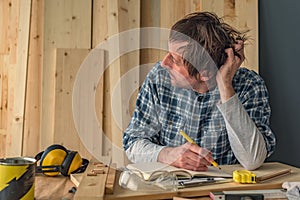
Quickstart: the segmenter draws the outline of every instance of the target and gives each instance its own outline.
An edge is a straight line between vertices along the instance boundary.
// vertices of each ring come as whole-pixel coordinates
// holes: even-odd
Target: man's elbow
[[[249,171],[254,170],[255,170],[261,166],[262,166],[262,165],[264,162],[264,160],[251,160],[253,161],[248,161],[242,164],[242,166],[247,170],[251,170]]]
[[[266,158],[267,154],[267,152],[265,151],[260,153],[262,154],[261,155],[253,157],[251,160],[251,158],[247,159],[242,163],[240,164],[247,170],[254,170],[260,167],[264,162]]]

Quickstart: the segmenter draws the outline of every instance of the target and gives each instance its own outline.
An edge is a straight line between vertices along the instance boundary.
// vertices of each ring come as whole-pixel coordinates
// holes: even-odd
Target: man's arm
[[[146,78],[139,92],[136,103],[136,107],[129,125],[125,131],[123,137],[123,146],[128,158],[133,162],[144,162],[157,161],[158,154],[163,147],[164,146],[159,145],[158,137],[161,129],[161,125],[158,118],[160,108],[156,85],[153,81],[155,81],[155,77],[160,69],[158,67],[159,63],[157,63],[149,73]]]
[[[242,105],[234,90],[232,83],[233,78],[244,59],[243,41],[240,41],[231,48],[225,50],[228,56],[227,60],[217,73],[217,81],[221,99],[221,103],[218,107],[224,117],[231,147],[236,157],[240,163],[242,165],[247,169],[252,170],[258,168],[264,161],[268,153],[268,149],[271,153],[272,145],[275,146],[275,139],[269,127],[269,107],[266,89],[262,82],[258,83],[263,85],[254,86],[250,89],[254,91],[248,91],[249,97],[248,105]],[[259,125],[264,132],[263,134],[258,128]],[[239,53],[238,57],[234,52]],[[246,110],[244,106],[248,106]],[[264,126],[268,128],[263,129]],[[265,146],[267,142],[268,146]]]
[[[222,114],[225,120],[229,140],[233,151],[235,156],[243,167],[249,170],[253,170],[261,166],[265,159],[266,159],[267,153],[265,141],[263,136],[253,121],[249,116],[245,109],[236,95],[235,95],[226,102],[222,104],[218,105],[218,107]]]
[[[140,162],[156,162],[157,160],[158,155],[162,148],[164,148],[163,146],[155,144],[146,139],[138,139],[130,146],[125,151],[127,156],[129,160],[135,163]]]

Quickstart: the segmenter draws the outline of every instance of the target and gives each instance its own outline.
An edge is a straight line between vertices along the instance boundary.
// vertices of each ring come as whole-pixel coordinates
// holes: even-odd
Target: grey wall
[[[270,94],[270,101],[272,109],[271,126],[277,137],[277,142],[276,153],[268,160],[277,161],[300,167],[300,49],[300,0],[260,0],[259,5],[259,71],[261,75],[265,80]]]

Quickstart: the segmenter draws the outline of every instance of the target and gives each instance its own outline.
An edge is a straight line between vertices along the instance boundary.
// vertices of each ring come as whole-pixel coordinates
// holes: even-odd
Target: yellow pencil
[[[193,144],[194,144],[198,145],[193,141],[195,140],[193,140],[182,130],[179,131],[182,136],[189,142]],[[221,169],[217,163],[213,160],[211,163],[212,165],[220,170],[221,170]]]

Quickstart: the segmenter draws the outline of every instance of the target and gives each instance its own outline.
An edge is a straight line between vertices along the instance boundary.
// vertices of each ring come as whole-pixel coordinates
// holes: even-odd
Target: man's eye
[[[176,61],[172,55],[171,57],[170,57],[172,62],[175,63],[176,63]]]
[[[179,65],[181,63],[179,61],[175,59],[172,55],[170,55],[170,59],[174,64]]]
[[[174,58],[171,54],[170,56],[170,60],[173,62],[174,62]]]
[[[173,63],[177,65],[181,64],[180,63],[180,62],[174,59],[173,58]]]

